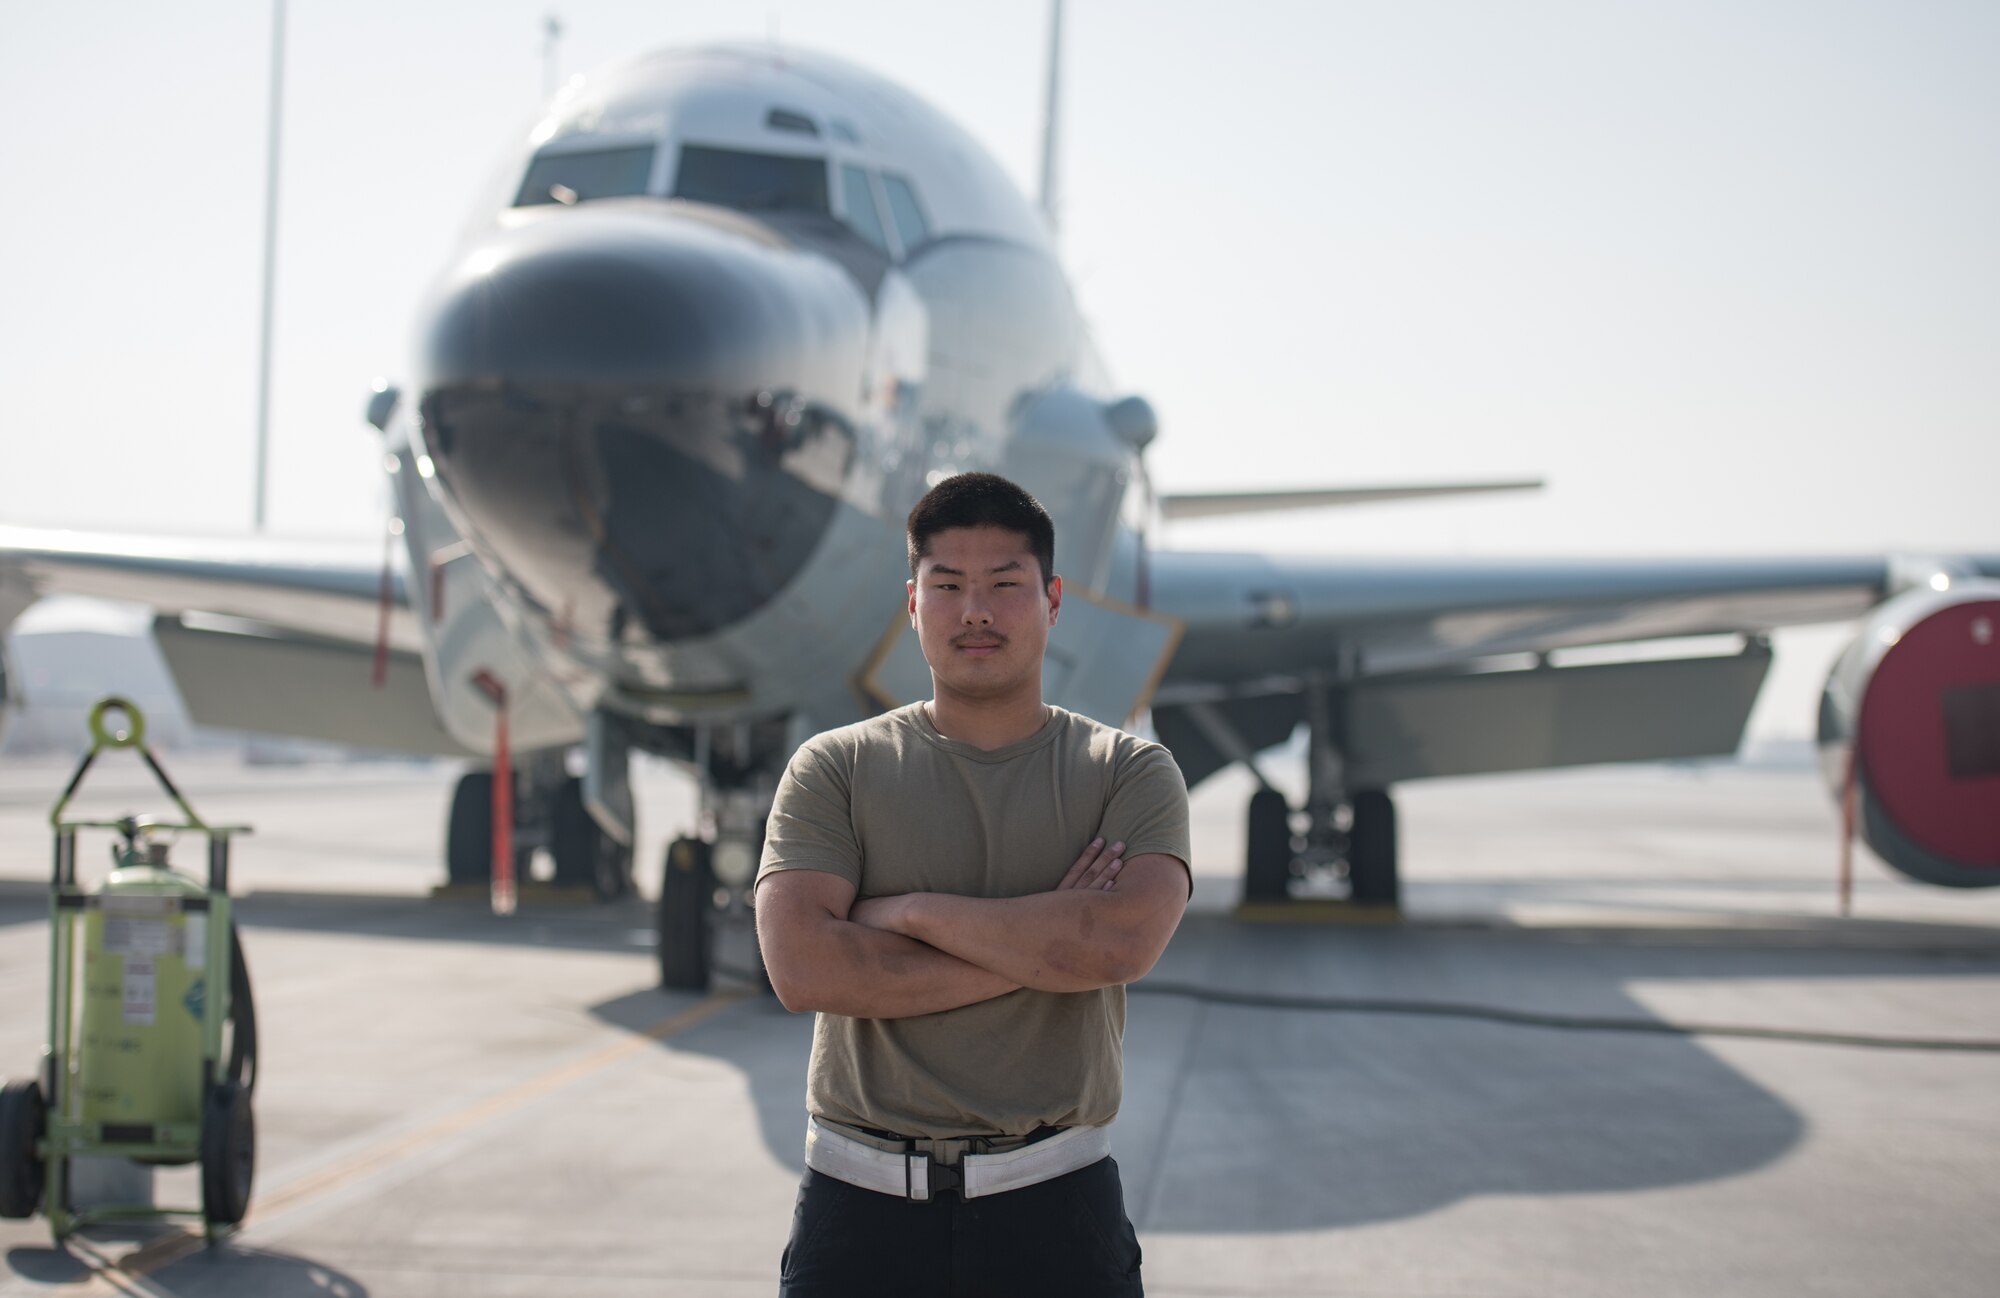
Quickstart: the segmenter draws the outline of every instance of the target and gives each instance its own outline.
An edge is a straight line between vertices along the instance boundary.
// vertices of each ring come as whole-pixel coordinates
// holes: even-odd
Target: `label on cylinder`
[[[199,1124],[202,1112],[202,1019],[193,1011],[202,1001],[189,995],[204,973],[183,957],[189,949],[204,955],[205,924],[188,933],[189,914],[124,904],[158,899],[110,895],[104,907],[85,912],[79,946],[81,982],[76,1022],[78,1117],[87,1123]]]
[[[123,918],[107,915],[104,922],[104,950],[109,953],[150,958],[168,954],[181,955],[179,944],[180,931],[166,920]]]
[[[185,950],[181,953],[189,970],[198,971],[205,968],[207,949],[207,914],[194,913],[186,916],[183,933]]]
[[[124,961],[123,994],[123,1019],[127,1025],[152,1025],[157,1019],[157,971],[154,959],[130,956]]]

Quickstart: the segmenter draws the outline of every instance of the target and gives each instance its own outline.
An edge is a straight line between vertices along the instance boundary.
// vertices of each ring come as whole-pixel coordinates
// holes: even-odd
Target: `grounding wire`
[[[1449,1018],[1551,1030],[1647,1034],[1680,1037],[1716,1037],[1870,1049],[1968,1053],[2000,1053],[2000,1040],[1939,1038],[1718,1024],[1684,1023],[1631,1016],[1595,1016],[1526,1011],[1473,1003],[1378,998],[1316,997],[1210,988],[1183,983],[1146,981],[1128,986],[1130,993],[1184,998],[1215,1005],[1272,1010]]]

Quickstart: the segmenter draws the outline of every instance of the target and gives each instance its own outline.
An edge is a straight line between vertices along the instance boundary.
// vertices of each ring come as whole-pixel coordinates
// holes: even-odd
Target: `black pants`
[[[1116,1161],[1108,1157],[1074,1172],[1017,1190],[967,1200],[951,1190],[928,1202],[915,1202],[856,1187],[807,1169],[798,1195],[792,1232],[781,1263],[781,1298],[1071,1298],[1141,1298],[1141,1251],[1126,1213]]]

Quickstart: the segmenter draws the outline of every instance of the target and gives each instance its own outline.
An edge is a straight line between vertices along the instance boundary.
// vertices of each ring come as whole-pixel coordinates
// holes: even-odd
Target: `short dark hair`
[[[1012,481],[991,473],[975,472],[956,475],[935,484],[909,513],[906,528],[910,571],[914,576],[934,534],[953,528],[995,527],[1023,534],[1040,567],[1044,587],[1054,576],[1054,526],[1048,513],[1034,497]]]

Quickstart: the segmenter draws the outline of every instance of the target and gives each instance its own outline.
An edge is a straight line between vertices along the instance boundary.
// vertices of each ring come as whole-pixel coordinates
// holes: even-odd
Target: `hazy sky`
[[[2000,549],[2000,5],[1914,2],[1315,3],[1070,0],[1065,84],[1063,250],[1114,374],[1161,412],[1155,477],[1169,489],[1547,475],[1541,496],[1380,508],[1178,528],[1170,543],[1378,553],[1676,553]],[[247,528],[250,512],[270,5],[252,0],[10,5],[0,49],[0,383],[0,521],[219,533]],[[963,122],[1027,188],[1036,174],[1047,8],[1036,0],[864,3],[291,0],[289,19],[273,408],[272,529],[290,534],[376,535],[383,507],[377,441],[359,415],[372,376],[399,374],[415,308],[498,157],[534,118],[543,82],[542,17],[559,14],[564,76],[661,45],[743,38],[833,51],[899,80]]]

